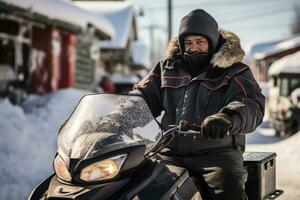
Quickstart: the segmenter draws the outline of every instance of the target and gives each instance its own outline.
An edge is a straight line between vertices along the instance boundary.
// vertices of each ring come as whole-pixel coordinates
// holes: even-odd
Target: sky
[[[242,45],[245,48],[254,42],[263,41],[271,41],[286,38],[291,36],[291,27],[294,17],[294,8],[297,0],[263,0],[196,0],[173,0],[173,26],[172,30],[173,36],[176,36],[180,20],[183,16],[193,9],[200,8],[204,9],[214,17],[219,24],[219,27],[235,32],[240,37]],[[163,1],[159,0],[153,0],[149,1],[145,0],[126,0],[135,6],[137,10],[142,9],[144,10],[144,16],[139,16],[138,18],[139,38],[149,45],[149,30],[147,27],[152,24],[158,27],[155,31],[155,37],[158,44],[166,44],[167,33],[166,29],[167,25],[167,0]]]

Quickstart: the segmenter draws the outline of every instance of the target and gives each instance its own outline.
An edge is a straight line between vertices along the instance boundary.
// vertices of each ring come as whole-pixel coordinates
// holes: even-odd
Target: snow
[[[26,199],[33,188],[52,173],[52,161],[56,152],[57,144],[57,133],[60,125],[70,114],[75,107],[80,98],[89,92],[75,89],[68,89],[55,92],[45,96],[29,96],[26,100],[22,107],[13,105],[6,99],[0,99],[0,125],[1,129],[0,152],[0,157],[1,161],[0,168],[1,172],[0,179],[0,199],[8,199],[13,200]],[[300,199],[300,153],[299,149],[300,143],[300,132],[288,138],[279,138],[274,136],[274,130],[269,127],[268,122],[265,121],[254,133],[247,135],[246,151],[264,151],[277,153],[277,189],[284,189],[284,194],[278,200],[293,199]]]
[[[276,61],[271,65],[268,73],[272,76],[273,75],[277,75],[280,73],[287,73],[292,74],[296,73],[299,74],[300,72],[300,66],[299,62],[300,58],[300,51],[297,52],[292,54],[284,57]]]
[[[263,41],[252,43],[250,43],[246,46],[245,51],[245,55],[246,53],[244,60],[245,63],[250,65],[254,58],[254,55],[260,53],[267,51],[273,48],[274,46],[283,41],[284,40],[277,40],[275,41]]]
[[[100,13],[96,16],[89,12],[76,6],[70,2],[58,0],[21,0],[23,1],[17,0],[0,0],[8,4],[17,6],[46,16],[52,19],[56,19],[64,21],[80,27],[85,30],[88,26],[90,24],[105,34],[113,38],[115,34],[114,29],[110,23],[110,22],[105,19]]]
[[[125,49],[126,45],[131,33],[131,31],[135,31],[136,28],[133,20],[135,16],[133,6],[127,2],[109,2],[101,1],[103,2],[97,1],[76,1],[74,4],[84,9],[88,10],[96,15],[100,13],[104,15],[112,24],[115,30],[116,35],[112,40],[108,41],[102,41],[100,45],[104,48],[113,49]]]
[[[273,55],[280,52],[285,51],[290,49],[295,48],[300,46],[300,36],[295,36],[297,37],[290,38],[278,43],[271,48],[269,48],[269,49],[259,53],[257,53],[254,55],[255,59],[262,59],[268,56]]]
[[[57,144],[57,133],[60,125],[69,115],[81,97],[88,92],[72,89],[57,91],[47,96],[30,96],[24,104],[24,108],[12,105],[7,99],[0,99],[0,125],[1,129],[0,152],[0,157],[1,161],[0,168],[1,173],[0,178],[0,199],[26,199],[29,195],[32,189],[44,179],[52,173],[52,161],[56,152]]]

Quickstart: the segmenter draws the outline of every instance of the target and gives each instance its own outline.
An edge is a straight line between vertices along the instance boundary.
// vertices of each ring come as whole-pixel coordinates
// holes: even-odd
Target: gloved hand
[[[209,116],[205,118],[201,126],[201,131],[203,135],[204,138],[209,138],[213,139],[222,138],[227,135],[229,131],[232,126],[232,123],[230,118],[227,114],[223,113],[218,113]]]

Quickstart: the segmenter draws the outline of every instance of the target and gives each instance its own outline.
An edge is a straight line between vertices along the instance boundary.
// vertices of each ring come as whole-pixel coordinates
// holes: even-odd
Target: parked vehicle
[[[156,199],[202,199],[201,182],[197,186],[187,171],[181,168],[167,166],[155,158],[156,154],[168,144],[178,134],[201,134],[193,130],[182,131],[179,126],[174,126],[165,132],[161,130],[158,122],[153,118],[149,109],[140,96],[97,94],[83,97],[70,117],[60,129],[58,137],[58,150],[54,160],[54,173],[34,189],[29,199],[101,199],[131,199],[151,200]],[[246,191],[250,200],[259,200],[269,198],[274,199],[283,192],[275,189],[275,153],[245,153],[245,168],[248,172],[248,179],[246,183]],[[98,124],[104,117],[127,104],[136,104],[137,109],[130,111],[130,123],[123,121],[123,128],[117,132],[103,132],[103,127]],[[128,124],[135,124],[134,128]]]
[[[300,66],[298,60],[295,63],[294,59],[300,59],[300,52],[299,52],[288,56],[287,56],[271,65],[269,73],[271,84],[269,91],[269,96],[268,100],[269,112],[271,126],[276,130],[276,135],[281,136],[287,136],[295,133],[300,130],[300,90],[299,92],[300,84]]]

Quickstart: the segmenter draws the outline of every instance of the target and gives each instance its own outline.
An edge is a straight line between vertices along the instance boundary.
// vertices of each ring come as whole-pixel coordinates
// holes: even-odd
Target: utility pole
[[[172,0],[168,0],[168,7],[167,5],[168,13],[168,42],[169,42],[172,36]]]
[[[151,65],[154,66],[155,50],[155,45],[154,30],[155,26],[153,25],[149,25],[150,42],[150,55]]]

